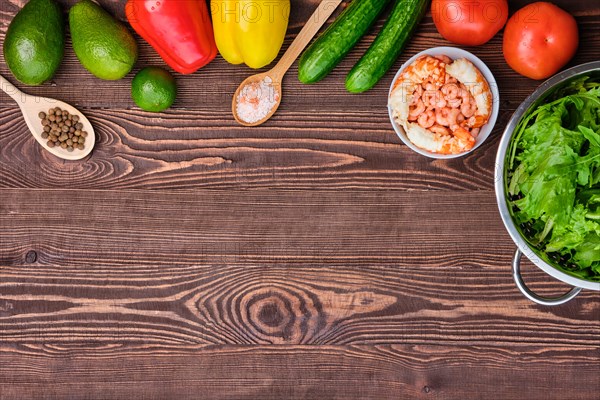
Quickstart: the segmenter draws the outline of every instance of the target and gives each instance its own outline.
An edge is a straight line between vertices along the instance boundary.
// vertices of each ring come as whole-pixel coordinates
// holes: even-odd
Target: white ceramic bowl
[[[480,71],[487,81],[492,93],[493,103],[491,115],[489,121],[483,126],[482,126],[473,148],[466,152],[458,154],[445,155],[430,152],[422,149],[414,145],[408,138],[402,126],[397,123],[392,114],[392,110],[388,103],[388,111],[391,123],[396,133],[403,142],[410,148],[418,153],[431,158],[440,159],[449,159],[463,156],[477,149],[487,138],[491,132],[495,124],[499,109],[499,93],[497,84],[489,68],[477,57],[471,53],[462,49],[453,47],[436,47],[421,52],[415,55],[403,64],[396,74],[393,80],[388,94],[388,98],[391,93],[395,83],[401,73],[420,56],[425,55],[437,56],[438,55],[445,55],[453,59],[465,58],[474,64]]]

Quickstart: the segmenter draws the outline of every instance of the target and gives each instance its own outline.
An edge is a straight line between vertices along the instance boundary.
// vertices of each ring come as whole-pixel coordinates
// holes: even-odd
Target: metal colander
[[[540,246],[534,246],[526,238],[532,227],[526,224],[516,225],[508,207],[506,185],[510,178],[510,171],[506,170],[507,153],[513,138],[514,131],[523,117],[532,109],[536,107],[550,95],[571,81],[579,77],[589,75],[600,75],[600,61],[595,61],[577,66],[566,70],[556,75],[545,82],[526,99],[517,109],[508,123],[501,139],[496,159],[495,187],[497,202],[502,219],[509,234],[517,246],[513,261],[513,276],[518,287],[525,296],[536,303],[546,305],[556,305],[564,303],[574,298],[583,288],[593,290],[600,291],[600,282],[581,279],[568,273],[572,267],[566,258],[558,254],[548,254],[543,258]],[[538,267],[551,276],[575,287],[558,298],[548,298],[537,295],[526,286],[520,272],[520,261],[523,254]]]

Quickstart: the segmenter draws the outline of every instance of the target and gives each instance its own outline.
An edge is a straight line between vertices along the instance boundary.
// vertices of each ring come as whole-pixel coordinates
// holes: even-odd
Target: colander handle
[[[552,306],[563,304],[571,300],[579,294],[582,289],[578,287],[575,287],[568,292],[561,296],[556,298],[549,298],[537,295],[526,286],[522,277],[520,269],[520,264],[523,253],[518,249],[517,249],[514,256],[512,264],[513,270],[513,277],[516,285],[523,295],[532,301],[541,305]]]

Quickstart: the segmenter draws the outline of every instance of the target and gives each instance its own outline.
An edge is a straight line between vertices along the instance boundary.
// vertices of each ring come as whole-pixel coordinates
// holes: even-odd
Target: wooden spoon
[[[243,81],[234,94],[232,104],[232,112],[236,121],[242,125],[247,126],[257,126],[268,120],[275,112],[279,106],[282,97],[281,86],[282,79],[287,71],[300,54],[341,2],[341,0],[323,0],[279,61],[271,70],[251,76]],[[267,77],[271,79],[267,84],[270,90],[268,94],[263,94],[258,91],[257,97],[261,97],[270,96],[273,103],[274,103],[266,115],[259,120],[254,122],[249,122],[240,118],[237,108],[238,100],[241,91],[250,83],[254,83],[258,86],[261,81]]]
[[[68,160],[78,160],[87,156],[93,149],[95,142],[95,136],[93,128],[90,122],[80,111],[68,104],[54,99],[34,96],[23,93],[2,76],[0,74],[0,89],[16,101],[20,108],[26,123],[30,131],[39,144],[45,149],[56,156]],[[47,144],[47,140],[42,139],[43,128],[40,117],[37,115],[41,112],[48,113],[48,109],[58,107],[74,115],[79,116],[79,120],[83,125],[83,130],[88,132],[83,150],[75,149],[71,152],[58,146],[50,148]]]

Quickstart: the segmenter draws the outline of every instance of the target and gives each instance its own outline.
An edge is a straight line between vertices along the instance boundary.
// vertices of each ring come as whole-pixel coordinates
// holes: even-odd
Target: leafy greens
[[[546,259],[570,274],[583,279],[600,282],[600,79],[582,77],[561,88],[521,119],[509,149],[508,169],[508,181],[509,205],[513,218],[530,244],[538,249]]]

